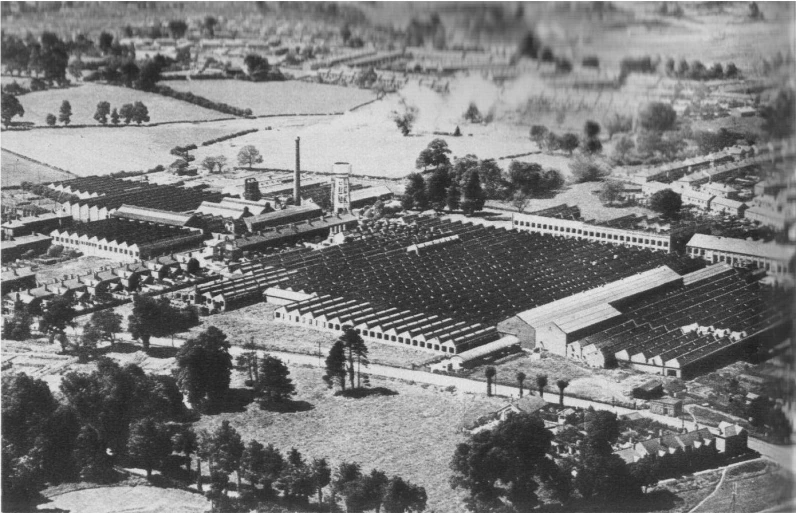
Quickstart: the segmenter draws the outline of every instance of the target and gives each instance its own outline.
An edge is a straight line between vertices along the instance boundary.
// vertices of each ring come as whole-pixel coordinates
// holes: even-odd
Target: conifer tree
[[[326,372],[323,378],[329,388],[333,387],[336,381],[343,391],[346,386],[346,361],[344,344],[342,340],[337,340],[331,349],[326,359]]]

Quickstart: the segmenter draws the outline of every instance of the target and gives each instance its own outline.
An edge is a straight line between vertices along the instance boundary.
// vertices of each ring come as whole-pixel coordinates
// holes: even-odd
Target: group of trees
[[[168,441],[183,425],[173,423],[188,421],[181,394],[172,376],[148,376],[135,364],[121,367],[112,360],[103,358],[98,361],[96,370],[90,373],[72,372],[64,376],[60,386],[61,400],[56,399],[45,382],[21,374],[3,377],[2,396],[3,437],[2,456],[2,491],[3,509],[15,509],[34,500],[45,484],[77,480],[105,482],[114,477],[113,464],[137,464],[141,462],[155,467],[175,449]],[[159,458],[147,458],[145,444],[154,442],[165,446]],[[153,424],[162,435],[151,441],[142,432],[151,433]]]
[[[654,483],[658,478],[656,474],[649,474],[647,468],[629,466],[612,451],[620,433],[616,414],[606,411],[590,411],[586,436],[580,443],[578,452],[573,455],[555,459],[549,458],[552,442],[557,436],[560,443],[573,443],[564,439],[568,434],[567,429],[555,436],[545,428],[542,418],[535,414],[521,414],[511,415],[494,429],[481,431],[472,436],[470,440],[458,445],[450,464],[454,474],[451,480],[451,487],[467,489],[468,493],[466,504],[471,511],[529,511],[541,503],[541,496],[569,507],[573,501],[592,504],[596,503],[606,508],[640,496],[642,487]]]
[[[779,443],[788,443],[792,432],[792,426],[787,416],[777,404],[769,398],[765,396],[760,396],[751,401],[746,408],[746,415],[753,427],[765,432]]]
[[[62,86],[67,84],[66,72],[69,59],[69,52],[75,44],[67,44],[55,34],[50,32],[43,32],[38,40],[30,34],[25,39],[12,35],[3,35],[2,44],[2,53],[1,58],[8,73],[16,72],[20,75],[23,71],[29,74],[41,75],[44,81],[51,85],[55,83]]]
[[[710,80],[731,79],[740,77],[740,72],[735,64],[731,62],[727,64],[726,68],[720,63],[716,63],[708,69],[700,60],[694,60],[689,64],[684,58],[676,63],[674,58],[668,58],[665,64],[665,71],[668,76],[676,78],[692,80]]]
[[[263,163],[263,158],[258,149],[252,145],[248,145],[241,148],[238,154],[238,163],[242,166],[247,166],[250,170],[255,164]]]
[[[148,108],[142,102],[137,101],[132,104],[125,104],[117,111],[116,107],[111,110],[110,102],[102,101],[98,104],[93,118],[103,125],[107,124],[109,117],[112,124],[117,125],[123,120],[126,125],[129,125],[131,121],[139,125],[144,122],[149,122],[150,120]]]
[[[237,357],[235,368],[248,374],[245,384],[252,387],[254,397],[262,408],[267,408],[287,402],[296,392],[296,388],[289,376],[289,371],[286,365],[279,358],[267,355],[260,357],[252,343],[243,346],[248,350]]]
[[[545,170],[538,164],[513,161],[505,173],[494,159],[480,160],[476,155],[466,155],[451,162],[449,155],[451,152],[443,139],[435,139],[420,154],[416,162],[416,168],[425,170],[435,169],[426,181],[420,173],[411,174],[408,178],[403,201],[404,208],[424,209],[429,207],[440,210],[447,207],[452,210],[461,209],[469,214],[482,209],[486,199],[513,199],[521,197],[525,201],[536,196],[543,196],[563,186],[564,178],[557,170],[549,169]]]
[[[156,298],[137,294],[133,299],[133,309],[128,318],[128,330],[134,340],[140,339],[145,351],[149,349],[151,337],[160,337],[170,335],[188,328],[198,323],[198,313],[195,307],[189,305],[183,308],[178,309],[172,306],[168,298],[164,297]]]
[[[682,207],[682,198],[680,194],[675,192],[671,189],[664,189],[653,194],[649,200],[649,205],[650,209],[659,213],[665,218],[670,219],[676,219],[678,216]]]
[[[346,392],[346,378],[349,382],[351,390],[362,387],[361,368],[369,365],[367,346],[358,332],[350,326],[345,326],[342,334],[330,350],[325,362],[326,371],[323,379],[329,388],[338,385],[342,392]]]
[[[23,117],[25,111],[18,98],[14,95],[3,91],[0,97],[0,119],[5,127],[9,127],[13,118],[18,116]]]
[[[571,155],[580,145],[580,139],[577,134],[569,132],[559,135],[553,132],[541,125],[533,125],[530,131],[530,138],[544,151],[551,153],[557,151],[564,151]]]

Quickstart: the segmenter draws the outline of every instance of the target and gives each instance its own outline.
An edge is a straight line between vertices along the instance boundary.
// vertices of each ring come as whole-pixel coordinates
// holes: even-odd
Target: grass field
[[[739,473],[740,468],[731,469],[718,491],[696,510],[695,513],[705,513],[725,511],[733,511],[737,513],[754,513],[786,503],[793,499],[793,476],[787,471],[769,462],[764,470],[760,470],[757,462],[750,462],[743,466],[749,466],[749,472]],[[732,505],[734,499],[734,510]]]
[[[14,155],[6,151],[2,151],[0,155],[0,175],[2,178],[2,187],[19,186],[24,181],[28,181],[36,183],[43,182],[69,179],[75,177],[71,175]]]
[[[3,132],[2,147],[20,154],[69,171],[79,176],[99,175],[124,170],[145,170],[160,164],[167,166],[176,158],[168,153],[175,146],[196,143],[215,138],[243,129],[221,122],[209,124],[145,127],[105,128],[101,127],[48,130],[10,131]]]
[[[39,505],[40,510],[56,510],[86,513],[131,512],[142,513],[164,513],[168,512],[183,513],[201,513],[209,510],[211,504],[203,495],[182,490],[146,486],[116,486],[86,489],[66,493],[52,497],[50,502]]]
[[[428,511],[439,513],[457,513],[464,511],[461,492],[452,490],[448,483],[450,472],[448,465],[457,443],[464,441],[464,435],[456,430],[461,419],[484,414],[497,409],[503,404],[502,400],[442,391],[438,389],[373,378],[370,384],[394,390],[398,395],[352,399],[336,398],[321,380],[322,370],[291,366],[291,376],[297,386],[297,399],[312,404],[312,410],[293,413],[277,413],[260,410],[256,405],[249,405],[244,412],[204,416],[194,427],[213,429],[226,419],[240,432],[244,441],[254,438],[263,443],[272,443],[284,453],[292,447],[299,449],[307,458],[328,457],[334,467],[342,461],[357,461],[367,473],[374,467],[383,470],[389,475],[396,474],[425,487],[428,495]],[[241,378],[238,374],[232,386],[240,386]]]
[[[374,99],[374,94],[368,90],[295,81],[257,83],[237,80],[198,80],[196,81],[172,81],[167,84],[177,91],[190,92],[217,102],[222,102],[240,108],[251,108],[254,115],[315,114],[325,114],[343,112]]]
[[[272,321],[275,306],[263,302],[242,308],[202,318],[202,324],[192,329],[190,334],[196,334],[210,326],[214,326],[222,330],[234,344],[241,344],[253,340],[257,345],[267,349],[317,355],[319,342],[323,358],[340,335],[307,328],[293,324],[285,324]],[[432,358],[433,354],[395,347],[384,344],[373,343],[368,345],[370,362],[402,367],[411,367],[411,364],[420,364]],[[181,334],[180,338],[188,338],[188,334]]]
[[[33,122],[37,125],[46,125],[45,119],[48,113],[58,116],[60,107],[64,100],[68,100],[72,108],[71,124],[100,124],[93,119],[98,101],[108,101],[112,108],[120,109],[123,104],[141,101],[147,106],[151,123],[174,121],[196,121],[221,118],[230,116],[185,102],[155,94],[127,88],[90,83],[63,89],[54,89],[26,94],[18,97],[25,111],[24,116],[19,120]]]

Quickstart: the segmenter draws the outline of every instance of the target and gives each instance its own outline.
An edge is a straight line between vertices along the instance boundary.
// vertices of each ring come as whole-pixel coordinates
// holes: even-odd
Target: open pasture
[[[48,130],[4,131],[2,139],[2,147],[45,163],[65,169],[79,176],[100,175],[125,170],[145,170],[160,164],[167,166],[177,158],[168,153],[173,147],[216,138],[235,131],[222,122],[218,124],[178,125],[168,125],[153,127],[133,127],[113,128],[103,127]]]
[[[328,114],[345,111],[374,99],[375,95],[367,90],[295,81],[273,82],[262,82],[258,83],[238,80],[196,80],[194,81],[171,81],[166,84],[178,91],[189,92],[216,102],[222,102],[240,108],[251,108],[255,116],[296,114]]]
[[[73,178],[73,176],[58,170],[33,162],[27,159],[16,156],[6,151],[2,151],[0,155],[0,173],[3,187],[18,186],[25,181],[36,183],[68,179]]]
[[[108,101],[112,108],[120,109],[123,104],[141,101],[147,106],[151,123],[159,123],[175,121],[198,121],[222,118],[231,116],[172,98],[128,88],[90,83],[72,87],[35,92],[20,96],[19,100],[25,110],[25,115],[19,120],[33,122],[37,125],[46,125],[45,118],[49,112],[58,117],[60,106],[64,100],[69,101],[72,108],[71,124],[100,124],[93,118],[97,104],[101,101]]]
[[[214,429],[224,420],[229,420],[245,441],[255,439],[264,444],[271,443],[284,453],[296,446],[307,459],[326,457],[335,468],[342,461],[358,461],[366,473],[375,468],[400,476],[424,487],[428,495],[427,511],[439,513],[458,513],[464,510],[462,491],[451,489],[448,480],[451,474],[448,465],[457,444],[465,440],[465,435],[457,430],[463,418],[473,418],[497,410],[505,400],[442,391],[438,389],[371,377],[372,387],[385,387],[396,392],[394,396],[374,396],[361,399],[348,399],[333,396],[321,379],[323,370],[298,367],[290,367],[291,377],[297,385],[295,400],[311,403],[312,409],[295,413],[278,413],[260,410],[256,404],[250,404],[244,412],[204,416],[194,427]],[[239,373],[233,380],[233,386],[241,386],[242,377]]]
[[[182,490],[138,485],[140,486],[121,486],[90,488],[69,492],[52,497],[49,502],[40,505],[39,510],[58,511],[67,511],[85,513],[132,512],[141,513],[163,513],[167,512],[182,513],[201,513],[210,509],[210,503],[203,495]]]

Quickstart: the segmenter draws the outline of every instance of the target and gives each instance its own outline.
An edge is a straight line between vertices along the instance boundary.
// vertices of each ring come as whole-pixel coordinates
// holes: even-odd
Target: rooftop
[[[782,245],[774,243],[768,243],[702,234],[694,234],[687,245],[693,247],[697,247],[702,249],[727,252],[787,262],[791,261],[796,255],[796,246],[792,245]]]

